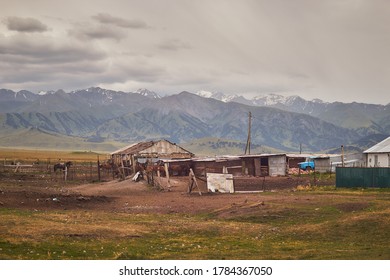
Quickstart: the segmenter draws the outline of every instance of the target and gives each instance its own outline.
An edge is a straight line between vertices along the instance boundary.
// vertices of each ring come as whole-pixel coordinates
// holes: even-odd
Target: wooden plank
[[[168,166],[168,163],[164,163],[164,167],[166,175],[167,180],[168,190],[171,188],[170,181]]]
[[[254,171],[255,175],[256,176],[261,176],[261,163],[259,158],[255,158],[254,161],[255,173]]]
[[[193,168],[190,168],[190,172],[189,177],[190,178],[189,182],[188,193],[191,193],[194,188],[194,184],[198,189],[199,195],[202,195],[201,191],[197,182],[196,177],[192,169]]]

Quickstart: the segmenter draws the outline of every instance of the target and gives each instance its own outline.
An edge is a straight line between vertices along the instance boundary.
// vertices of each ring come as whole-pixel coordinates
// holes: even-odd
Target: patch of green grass
[[[198,215],[182,214],[133,214],[78,210],[66,211],[31,211],[0,208],[0,259],[235,259],[390,259],[390,201],[388,193],[371,191],[366,193],[356,190],[317,190],[286,193],[267,194],[267,200],[264,204],[253,207],[238,207],[212,213],[203,213]],[[288,196],[288,201],[282,198]]]

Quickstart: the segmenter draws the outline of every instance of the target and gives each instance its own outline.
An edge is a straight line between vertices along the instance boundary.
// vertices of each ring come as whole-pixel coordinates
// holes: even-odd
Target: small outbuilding
[[[368,167],[390,167],[390,136],[379,143],[368,149],[363,152],[365,159],[367,168]]]
[[[315,171],[321,173],[329,173],[333,171],[334,173],[335,169],[335,165],[336,166],[342,163],[341,155],[339,154],[336,154],[332,155],[318,155],[314,157]]]
[[[194,171],[197,176],[206,176],[206,173],[228,173],[237,176],[244,176],[246,175],[259,177],[260,176],[285,176],[287,167],[286,160],[286,154],[259,154],[257,155],[224,156],[222,156],[211,158],[202,158],[191,160]]]
[[[135,173],[136,163],[144,163],[148,160],[155,162],[156,161],[166,159],[187,159],[191,158],[195,155],[187,150],[167,140],[159,140],[157,141],[153,141],[141,142],[130,145],[111,153],[111,157],[114,163],[121,168]]]

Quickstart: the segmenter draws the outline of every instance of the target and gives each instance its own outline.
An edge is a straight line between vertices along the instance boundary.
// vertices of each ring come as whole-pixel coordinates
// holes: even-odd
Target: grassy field
[[[4,131],[0,134],[0,147],[14,147],[20,149],[29,149],[32,147],[41,150],[66,150],[97,151],[112,152],[120,148],[129,144],[130,143],[122,143],[114,141],[96,142],[87,141],[85,138],[69,136],[54,133],[50,133],[37,129],[31,128],[29,129],[23,129]]]
[[[49,160],[56,161],[60,159],[63,161],[82,161],[80,162],[96,161],[98,156],[100,159],[104,159],[109,155],[104,153],[98,153],[90,151],[73,151],[51,150],[51,151],[36,149],[35,150],[29,149],[18,149],[4,148],[0,148],[0,161],[8,160],[9,161],[24,162],[45,161]]]
[[[31,211],[0,208],[0,259],[363,259],[390,259],[390,192],[375,190],[370,191],[352,190],[306,190],[289,193],[269,193],[264,195],[275,197],[275,202],[266,203],[267,211],[261,211],[239,212],[226,216],[232,209],[217,209],[213,212],[194,215],[179,213],[166,215],[113,213],[98,211]],[[288,195],[295,202],[287,205],[280,202],[279,197]]]

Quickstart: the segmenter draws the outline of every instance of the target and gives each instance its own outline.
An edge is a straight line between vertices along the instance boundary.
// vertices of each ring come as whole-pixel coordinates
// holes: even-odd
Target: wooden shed
[[[197,176],[206,176],[206,173],[210,172],[215,173],[228,173],[237,176],[247,175],[252,176],[286,176],[287,161],[286,154],[260,154],[258,155],[225,156],[210,158],[192,159],[192,165]]]
[[[191,158],[195,155],[187,150],[167,140],[160,140],[154,141],[141,142],[130,145],[111,153],[111,157],[115,164],[116,164],[124,169],[132,171],[134,174],[137,161],[138,162],[143,163],[149,160],[154,162],[159,160],[168,159],[187,159]]]
[[[216,190],[220,192],[251,192],[264,191],[264,181],[266,176],[276,177],[277,176],[285,176],[287,173],[287,159],[286,154],[259,154],[255,155],[223,156],[204,158],[194,158],[185,162],[190,164],[195,176],[202,181],[206,182],[208,190],[213,192]]]

